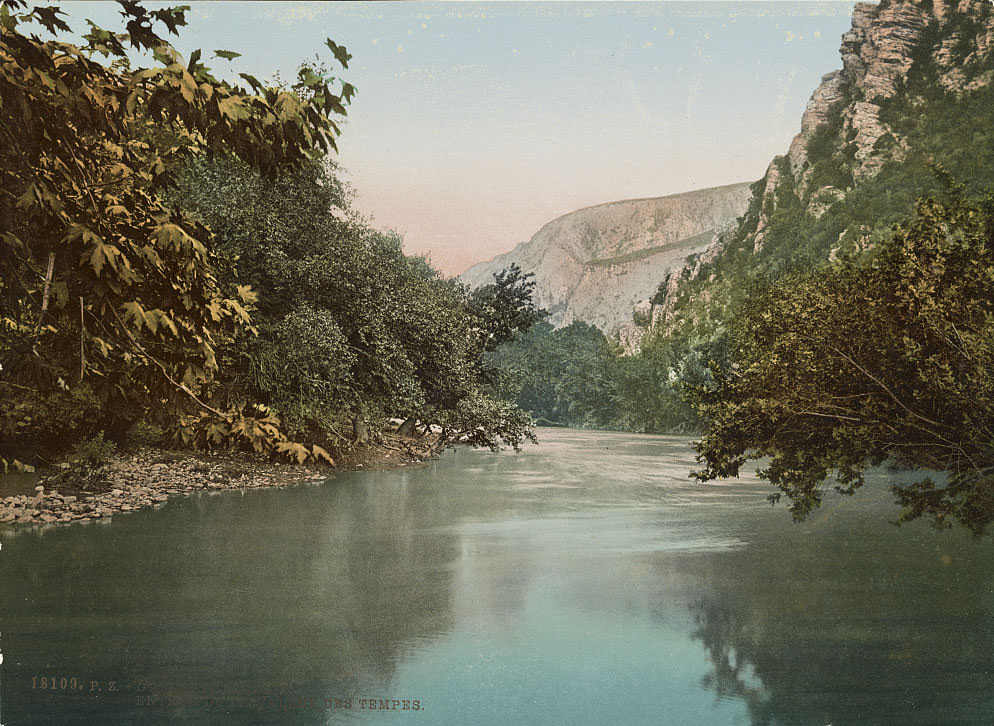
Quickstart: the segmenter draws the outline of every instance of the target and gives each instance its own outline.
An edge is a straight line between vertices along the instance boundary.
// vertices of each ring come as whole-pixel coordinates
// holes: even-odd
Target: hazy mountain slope
[[[730,226],[745,210],[749,194],[749,184],[737,184],[657,198],[620,201],[585,208],[565,215],[547,224],[530,239],[509,252],[474,266],[460,276],[463,281],[474,287],[492,282],[492,274],[514,263],[535,274],[537,303],[550,311],[552,324],[562,326],[578,319],[591,323],[610,333],[632,320],[632,309],[636,302],[651,295],[666,274],[685,265],[689,256],[706,248],[717,229]]]

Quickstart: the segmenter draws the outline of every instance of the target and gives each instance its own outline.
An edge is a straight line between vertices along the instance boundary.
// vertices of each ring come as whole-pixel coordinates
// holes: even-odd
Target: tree
[[[779,489],[771,498],[787,495],[793,515],[801,519],[820,503],[827,481],[848,495],[863,484],[865,468],[888,461],[899,467],[946,472],[947,483],[940,485],[930,473],[913,484],[892,488],[902,508],[899,522],[927,515],[939,526],[956,521],[981,534],[994,518],[994,317],[994,204],[990,197],[982,204],[969,203],[955,187],[944,197],[919,202],[915,218],[895,228],[893,238],[860,264],[848,263],[788,276],[762,290],[744,306],[732,326],[729,366],[712,366],[716,384],[695,390],[706,429],[697,446],[703,469],[695,475],[702,480],[735,475],[746,460],[771,457],[760,473]]]
[[[163,203],[162,196],[180,159],[229,152],[270,176],[334,149],[337,123],[355,89],[304,69],[292,89],[266,88],[251,75],[241,74],[251,91],[216,79],[194,51],[186,63],[152,28],[159,22],[172,34],[185,23],[184,7],[148,11],[132,0],[121,1],[127,32],[113,33],[92,25],[81,47],[56,39],[44,41],[20,31],[22,24],[36,22],[54,36],[70,30],[57,7],[27,8],[21,0],[0,3],[0,135],[0,399],[0,457],[6,467],[14,455],[71,442],[68,433],[131,420],[150,412],[175,418],[192,410],[201,412],[212,425],[207,437],[246,435],[258,446],[290,446],[266,412],[222,411],[206,403],[202,394],[217,372],[217,345],[241,327],[249,326],[254,293],[246,285],[224,293],[218,283],[216,260],[204,242],[208,233],[197,221]],[[125,45],[153,53],[157,66],[132,69]],[[328,40],[329,48],[344,68],[350,58],[345,49]]]
[[[475,326],[477,320],[462,286],[443,278],[424,258],[404,255],[398,236],[377,231],[350,208],[351,191],[340,180],[335,165],[317,161],[269,180],[236,158],[194,159],[183,168],[171,200],[204,219],[213,231],[211,246],[233,265],[228,286],[250,281],[259,298],[253,318],[258,334],[237,336],[219,353],[225,362],[213,394],[219,400],[260,400],[273,408],[290,434],[342,440],[350,435],[359,440],[387,417],[401,416],[445,429],[445,438],[464,438],[477,445],[494,446],[499,436],[517,446],[531,422],[484,395],[481,385],[481,344]]]
[[[598,328],[581,321],[575,321],[564,328],[554,329],[547,322],[540,322],[487,356],[487,363],[497,374],[493,376],[498,392],[541,420],[551,424],[584,427],[610,427],[616,425],[619,415],[617,392],[617,378],[621,362],[608,340]]]
[[[523,273],[518,264],[513,264],[493,275],[494,282],[475,289],[470,295],[470,304],[477,318],[485,351],[492,351],[512,339],[516,333],[524,331],[547,316],[547,312],[537,307],[533,299],[535,286],[534,273]]]

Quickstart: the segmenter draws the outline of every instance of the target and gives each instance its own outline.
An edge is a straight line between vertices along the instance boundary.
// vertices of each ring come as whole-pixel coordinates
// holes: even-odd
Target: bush
[[[161,445],[165,440],[166,436],[166,432],[164,428],[143,418],[135,423],[127,433],[125,440],[125,447],[128,449],[136,449],[144,447],[153,447]]]

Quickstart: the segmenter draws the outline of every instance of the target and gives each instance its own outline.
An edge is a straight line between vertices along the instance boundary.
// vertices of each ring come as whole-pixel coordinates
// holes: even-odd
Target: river
[[[33,530],[0,529],[0,721],[6,726],[37,724],[550,724],[589,725],[834,724],[991,724],[994,720],[994,560],[990,541],[916,524],[897,527],[883,472],[852,498],[833,496],[806,523],[794,524],[783,506],[768,505],[769,486],[753,477],[702,486],[687,478],[694,461],[688,438],[542,429],[540,446],[499,454],[459,449],[420,469],[342,474],[315,485],[195,496],[99,522]]]

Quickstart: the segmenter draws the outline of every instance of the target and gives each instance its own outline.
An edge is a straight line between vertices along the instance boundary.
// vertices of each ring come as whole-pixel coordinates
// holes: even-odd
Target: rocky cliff
[[[977,191],[994,186],[994,14],[990,0],[884,0],[878,4],[857,3],[853,9],[852,28],[841,37],[841,68],[825,75],[809,101],[797,134],[785,154],[774,158],[762,180],[755,184],[747,212],[735,228],[720,236],[690,264],[664,278],[656,296],[640,304],[641,319],[650,323],[629,334],[631,348],[651,330],[666,335],[680,328],[698,338],[716,329],[749,280],[792,266],[822,264],[841,257],[855,258],[889,234],[892,224],[911,215],[916,199],[940,190],[951,179]]]
[[[745,210],[749,195],[749,184],[737,184],[657,198],[619,201],[581,209],[549,222],[530,239],[509,252],[474,266],[459,277],[472,287],[492,282],[492,275],[513,263],[536,275],[535,301],[550,312],[550,321],[558,327],[579,319],[595,325],[610,334],[633,320],[633,308],[637,302],[652,295],[663,278],[672,271],[683,267],[693,255],[702,251],[711,243],[717,231],[730,226]]]

